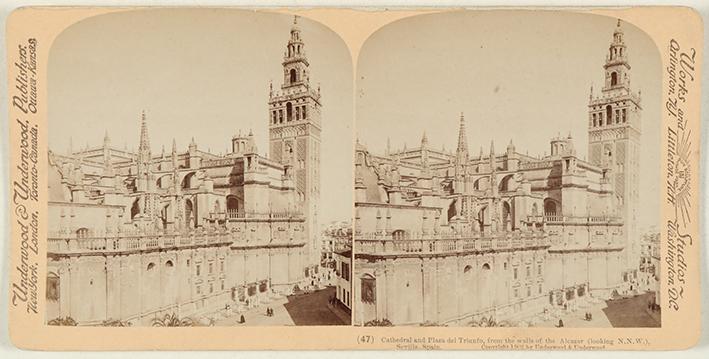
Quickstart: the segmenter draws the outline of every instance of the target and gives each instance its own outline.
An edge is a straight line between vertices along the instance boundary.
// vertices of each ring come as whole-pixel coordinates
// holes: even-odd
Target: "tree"
[[[365,323],[364,326],[367,327],[377,326],[390,327],[394,325],[387,319],[377,320],[376,319]]]
[[[48,321],[48,325],[59,326],[77,326],[78,324],[72,317],[66,316],[68,317],[59,317]]]
[[[152,322],[152,326],[157,327],[183,327],[194,326],[194,322],[188,318],[181,319],[174,313],[169,314],[165,314],[163,318],[154,318]]]

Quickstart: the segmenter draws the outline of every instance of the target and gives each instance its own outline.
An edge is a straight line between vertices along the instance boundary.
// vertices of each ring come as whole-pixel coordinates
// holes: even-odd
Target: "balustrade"
[[[201,233],[189,232],[190,233],[178,234],[147,235],[147,234],[137,236],[129,234],[122,233],[111,236],[101,237],[66,238],[65,237],[49,236],[47,242],[47,253],[54,254],[84,253],[101,252],[118,252],[148,250],[165,249],[193,246],[218,244],[223,243],[230,243],[234,240],[231,234],[227,232],[218,232],[209,234],[205,233]]]
[[[516,248],[522,249],[549,245],[546,235],[542,233],[522,233],[518,232],[487,236],[463,234],[432,235],[424,239],[417,235],[403,236],[405,239],[395,239],[387,238],[383,232],[375,232],[355,235],[355,253],[374,255],[435,254],[456,253],[476,251],[487,251],[495,249]]]

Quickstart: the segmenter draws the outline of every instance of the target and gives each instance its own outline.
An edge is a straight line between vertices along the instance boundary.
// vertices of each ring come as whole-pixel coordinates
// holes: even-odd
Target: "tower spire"
[[[150,146],[148,132],[146,116],[144,109],[141,114],[141,129],[140,138],[139,151],[142,152],[144,151],[149,152],[150,150]]]
[[[460,114],[460,119],[458,139],[457,150],[456,150],[458,154],[465,155],[467,158],[468,152],[468,148],[467,143],[465,123],[464,117],[464,113],[462,111]]]

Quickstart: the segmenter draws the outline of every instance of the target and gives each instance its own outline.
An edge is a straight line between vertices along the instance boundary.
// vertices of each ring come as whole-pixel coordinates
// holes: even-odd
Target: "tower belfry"
[[[624,248],[621,260],[626,271],[633,271],[639,267],[640,239],[637,230],[637,219],[639,176],[641,121],[641,102],[640,93],[632,91],[630,84],[630,64],[628,58],[628,52],[624,39],[624,31],[619,20],[614,30],[603,67],[604,71],[604,84],[599,95],[595,95],[591,87],[588,109],[588,158],[591,163],[602,168],[607,181],[612,185],[615,207],[609,211],[618,211],[607,215],[616,215],[622,217],[624,224]]]
[[[315,266],[319,263],[318,215],[319,211],[321,120],[320,89],[311,87],[309,63],[306,55],[304,37],[303,39],[297,15],[292,23],[282,62],[283,76],[280,91],[274,91],[270,85],[269,94],[269,158],[284,165],[291,166],[299,206],[306,217],[306,226],[305,231],[308,242],[309,263]]]

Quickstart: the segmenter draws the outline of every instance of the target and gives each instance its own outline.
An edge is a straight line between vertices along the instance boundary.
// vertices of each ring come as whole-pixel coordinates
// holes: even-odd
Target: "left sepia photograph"
[[[50,51],[48,72],[49,176],[46,324],[51,325],[139,326],[252,326],[351,325],[350,299],[352,142],[341,140],[352,138],[352,62],[346,45],[335,33],[319,23],[292,15],[242,10],[210,9],[143,9],[96,16],[74,24],[58,36]]]

